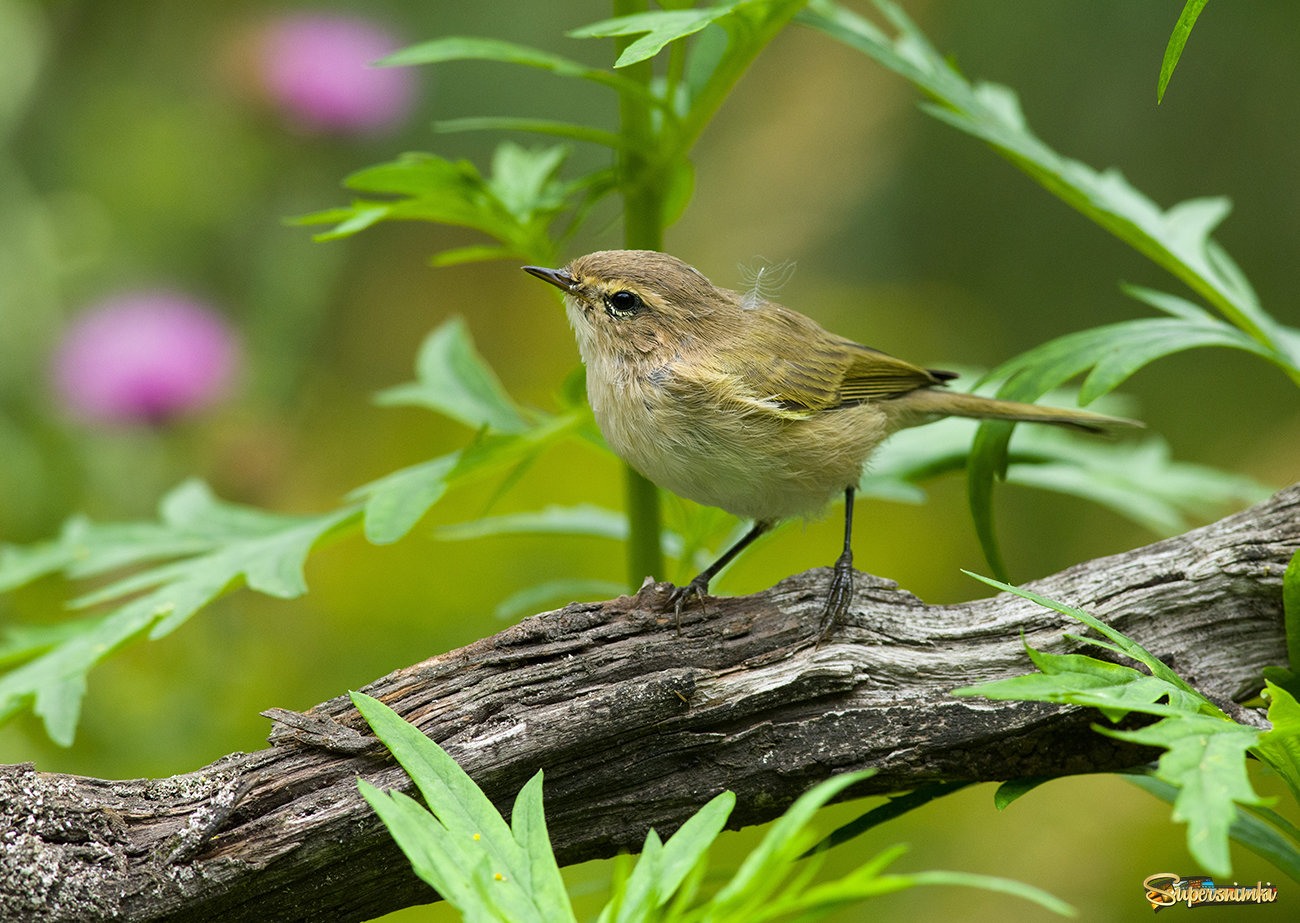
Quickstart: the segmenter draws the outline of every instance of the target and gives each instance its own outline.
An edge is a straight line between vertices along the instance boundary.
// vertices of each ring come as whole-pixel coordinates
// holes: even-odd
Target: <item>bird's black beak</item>
[[[563,269],[553,269],[535,266],[523,266],[523,270],[559,288],[567,294],[572,294],[577,284],[577,280]]]

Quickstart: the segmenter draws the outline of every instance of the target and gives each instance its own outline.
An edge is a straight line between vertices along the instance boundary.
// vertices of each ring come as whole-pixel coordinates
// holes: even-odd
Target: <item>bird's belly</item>
[[[702,504],[719,507],[742,518],[769,520],[817,514],[832,497],[858,482],[866,457],[880,440],[866,437],[872,427],[862,425],[873,411],[856,408],[822,414],[813,419],[793,419],[765,411],[680,406],[662,402],[662,395],[649,392],[612,403],[592,395],[597,422],[612,450],[653,482],[675,494]]]

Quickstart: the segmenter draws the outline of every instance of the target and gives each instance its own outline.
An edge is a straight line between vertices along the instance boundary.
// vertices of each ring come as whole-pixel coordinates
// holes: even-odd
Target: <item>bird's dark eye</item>
[[[644,306],[641,298],[632,291],[624,290],[618,290],[607,295],[605,300],[608,313],[614,317],[628,317]]]

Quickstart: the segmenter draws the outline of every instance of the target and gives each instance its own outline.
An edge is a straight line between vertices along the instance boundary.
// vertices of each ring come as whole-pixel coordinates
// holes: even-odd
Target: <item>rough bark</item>
[[[386,676],[366,688],[446,747],[499,805],[506,808],[527,777],[544,767],[547,819],[562,862],[572,862],[637,847],[650,825],[667,834],[720,789],[738,794],[733,826],[758,823],[776,816],[810,785],[834,773],[872,766],[879,771],[853,794],[900,790],[935,780],[992,780],[1120,769],[1150,756],[1087,730],[1092,714],[1048,705],[953,698],[952,688],[1029,671],[1020,638],[1043,650],[1066,650],[1062,633],[1081,626],[1008,594],[953,606],[928,606],[890,582],[862,575],[850,620],[829,643],[814,647],[827,571],[818,568],[750,597],[709,599],[707,612],[688,607],[678,638],[663,586],[647,586],[637,595],[540,614],[489,638]],[[199,771],[166,779],[111,781],[39,772],[28,764],[0,769],[0,919],[43,921],[352,921],[431,899],[356,791],[358,774],[384,788],[405,787],[405,775],[378,749],[345,695],[298,715],[277,711],[271,747],[251,754],[234,753]],[[1209,695],[1227,702],[1255,691],[1261,666],[1285,662],[1281,599],[1282,573],[1300,541],[1300,484],[1251,510],[1167,541],[1082,564],[1032,585],[1038,592],[1088,610],[1137,639]]]

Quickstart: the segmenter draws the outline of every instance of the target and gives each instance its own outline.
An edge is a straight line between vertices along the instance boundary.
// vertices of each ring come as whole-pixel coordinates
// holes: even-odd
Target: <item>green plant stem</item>
[[[657,173],[650,165],[656,152],[656,142],[651,107],[646,100],[632,94],[620,94],[621,133],[627,144],[619,153],[620,184],[624,200],[624,230],[625,246],[632,249],[663,249],[663,206],[659,185],[654,181]],[[629,587],[635,589],[646,576],[661,577],[664,573],[661,539],[662,519],[658,489],[631,466],[625,466],[625,500],[629,526],[627,553]],[[627,67],[626,77],[649,89],[653,76],[653,64],[648,60]],[[613,14],[619,16],[643,12],[648,8],[648,0],[613,0]],[[631,39],[616,39],[620,52]]]
[[[807,4],[808,0],[787,0],[772,12],[756,33],[751,33],[743,43],[733,34],[732,39],[744,52],[726,55],[692,103],[690,112],[682,119],[673,156],[685,156],[710,122],[729,94],[732,88],[749,67],[757,56],[786,24]]]

